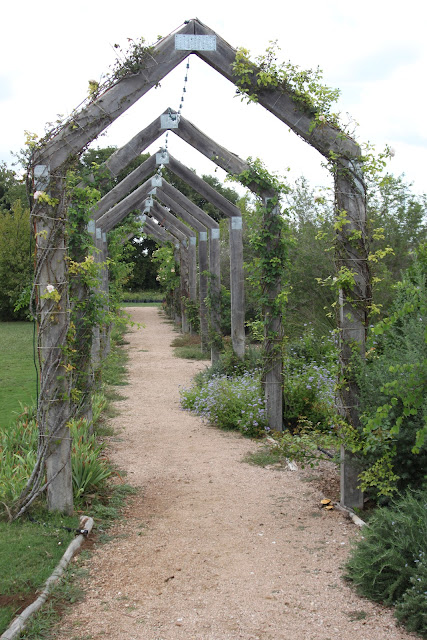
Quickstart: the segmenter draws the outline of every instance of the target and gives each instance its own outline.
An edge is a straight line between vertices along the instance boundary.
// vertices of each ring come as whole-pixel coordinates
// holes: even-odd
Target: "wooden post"
[[[218,360],[221,348],[222,339],[221,326],[221,292],[220,269],[220,236],[219,229],[210,229],[209,260],[209,267],[211,279],[210,282],[210,289],[211,307],[210,311],[211,333],[211,358],[212,364]]]
[[[62,348],[66,343],[69,324],[68,275],[67,269],[65,235],[66,212],[68,203],[65,197],[64,172],[60,167],[56,175],[51,176],[49,186],[49,197],[58,200],[58,204],[51,206],[35,204],[32,215],[35,222],[36,252],[37,261],[35,286],[37,299],[38,343],[39,362],[41,366],[39,403],[37,410],[37,419],[39,430],[39,456],[44,450],[47,482],[47,502],[49,511],[59,511],[66,514],[72,514],[73,508],[71,457],[71,438],[67,424],[70,418],[70,381]]]
[[[263,311],[264,315],[264,324],[265,330],[263,347],[264,355],[264,372],[263,381],[265,385],[265,397],[269,426],[272,431],[283,431],[283,383],[282,379],[283,363],[281,351],[281,345],[283,338],[282,318],[274,307],[274,303],[282,288],[280,275],[275,282],[268,283],[266,292],[267,302]],[[274,255],[275,247],[280,240],[280,236],[277,232],[275,223],[276,217],[281,214],[279,207],[271,205],[271,198],[264,198],[264,212],[262,224],[267,232],[266,251]]]
[[[208,293],[208,282],[207,273],[209,269],[207,244],[207,232],[199,232],[199,289],[200,311],[200,326],[201,348],[202,351],[208,351],[209,339],[208,310],[206,304],[206,300]]]
[[[92,360],[92,367],[94,372],[95,378],[99,375],[99,371],[101,363],[101,326],[98,324],[93,327],[92,346],[91,354]],[[100,227],[96,226],[95,231],[94,244],[95,242],[95,263],[101,263],[102,259],[102,231]],[[102,282],[101,278],[96,288],[96,294],[99,295],[102,293]]]
[[[107,236],[106,232],[102,231],[102,261],[104,265],[102,273],[103,285],[103,293],[105,297],[104,305],[105,313],[108,313],[110,305],[109,302],[109,272],[107,264],[108,258],[108,249]],[[102,358],[106,357],[110,353],[111,347],[111,324],[105,322],[105,337],[103,347]]]
[[[243,359],[245,354],[245,312],[244,289],[243,254],[243,239],[242,216],[233,216],[229,221],[230,243],[230,278],[231,300],[231,333],[233,349],[235,353],[239,358]]]
[[[344,382],[341,386],[341,411],[346,420],[357,429],[360,425],[359,411],[360,391],[352,365],[352,359],[356,352],[363,360],[365,356],[365,345],[367,325],[367,301],[371,298],[371,294],[366,231],[366,206],[365,187],[359,162],[342,161],[337,167],[335,179],[337,215],[346,213],[346,224],[340,225],[337,231],[336,244],[336,258],[338,271],[343,268],[347,269],[354,275],[354,286],[340,292],[339,329],[341,350],[340,359],[342,377]],[[363,494],[358,488],[358,476],[360,468],[354,455],[342,449],[341,456],[341,504],[351,508],[363,509]]]

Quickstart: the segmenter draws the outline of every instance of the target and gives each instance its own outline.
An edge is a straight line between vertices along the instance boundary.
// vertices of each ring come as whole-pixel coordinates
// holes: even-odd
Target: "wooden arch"
[[[32,212],[37,234],[37,262],[35,284],[38,302],[37,313],[40,328],[39,343],[42,364],[40,401],[38,411],[41,447],[47,452],[48,496],[49,508],[63,511],[72,511],[71,473],[67,424],[70,412],[65,399],[69,393],[67,376],[62,375],[62,346],[66,340],[68,303],[65,230],[68,201],[65,179],[67,166],[107,127],[189,55],[195,54],[233,83],[237,80],[232,72],[237,51],[200,21],[195,18],[147,51],[141,62],[140,71],[121,77],[62,126],[34,153],[30,168],[35,190],[49,190],[49,199],[37,200]],[[345,211],[348,223],[339,227],[336,260],[338,269],[347,269],[352,275],[353,284],[342,291],[339,324],[341,343],[341,360],[344,373],[348,373],[355,347],[363,357],[365,349],[366,301],[369,296],[369,280],[365,231],[365,189],[360,148],[355,141],[327,121],[313,128],[315,114],[303,109],[293,98],[292,90],[283,88],[257,90],[258,102],[328,159],[334,158],[336,206],[339,212]],[[342,410],[353,425],[358,426],[358,386],[350,374],[341,392]],[[356,490],[341,499],[347,504],[360,505],[360,496]],[[47,286],[54,284],[59,298],[54,305]],[[255,87],[257,70],[255,66],[251,80]]]

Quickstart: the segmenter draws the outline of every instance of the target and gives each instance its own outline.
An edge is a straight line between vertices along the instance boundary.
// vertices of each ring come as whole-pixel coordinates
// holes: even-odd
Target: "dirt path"
[[[73,640],[237,640],[329,640],[333,639],[392,640],[416,637],[397,628],[391,613],[356,596],[339,575],[356,528],[339,513],[319,510],[320,496],[303,473],[255,467],[242,462],[243,456],[260,445],[233,433],[225,433],[205,425],[197,418],[179,409],[179,385],[189,385],[192,375],[206,365],[174,358],[169,345],[175,334],[155,308],[136,308],[131,311],[135,320],[146,325],[130,334],[130,385],[124,389],[129,399],[120,402],[121,415],[113,420],[120,437],[113,453],[113,461],[128,472],[127,481],[142,489],[123,521],[114,528],[114,540],[98,548],[88,563],[90,570],[84,602],[73,607],[58,629],[58,638]]]

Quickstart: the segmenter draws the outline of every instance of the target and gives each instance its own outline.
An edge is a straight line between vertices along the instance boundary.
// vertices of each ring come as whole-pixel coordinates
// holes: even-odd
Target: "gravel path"
[[[146,326],[128,333],[130,356],[130,385],[124,388],[128,398],[118,404],[121,413],[113,422],[119,436],[113,444],[112,459],[127,472],[127,481],[142,489],[129,507],[124,520],[114,527],[112,541],[97,548],[87,564],[90,569],[85,601],[72,607],[63,618],[56,637],[71,640],[256,640],[348,640],[402,640],[417,637],[397,628],[391,612],[356,596],[341,578],[341,567],[348,553],[350,538],[357,534],[355,527],[341,513],[320,510],[320,494],[307,479],[309,474],[273,468],[265,469],[242,462],[243,456],[261,445],[237,434],[215,430],[179,408],[179,385],[189,386],[192,376],[206,365],[174,358],[170,344],[176,334],[154,307],[132,308],[133,319]]]

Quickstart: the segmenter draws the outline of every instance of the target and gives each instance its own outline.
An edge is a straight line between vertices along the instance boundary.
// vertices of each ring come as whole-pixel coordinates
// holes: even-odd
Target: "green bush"
[[[196,384],[189,389],[181,389],[181,404],[183,408],[191,411],[202,417],[212,424],[220,428],[230,430],[235,429],[250,437],[261,437],[268,429],[268,421],[261,388],[260,374],[246,373],[232,378],[225,375],[213,377],[201,384]]]
[[[353,549],[346,566],[347,576],[354,584],[359,593],[375,601],[390,605],[397,605],[396,614],[399,619],[407,622],[409,628],[427,637],[427,490],[420,492],[408,492],[388,508],[379,508],[363,531],[363,535]]]
[[[403,274],[402,281],[395,285],[395,298],[389,316],[372,328],[367,345],[366,363],[359,363],[359,382],[361,390],[362,429],[355,447],[365,467],[361,475],[363,489],[386,495],[409,488],[420,489],[426,484],[427,454],[427,335],[426,331],[427,313],[427,246],[420,247],[413,265]]]
[[[316,337],[311,326],[307,326],[302,336],[288,345],[284,356],[284,381],[283,391],[284,395],[283,412],[284,426],[293,432],[298,432],[303,421],[305,431],[311,423],[313,430],[328,431],[335,415],[335,387],[337,378],[338,356],[334,336]]]

